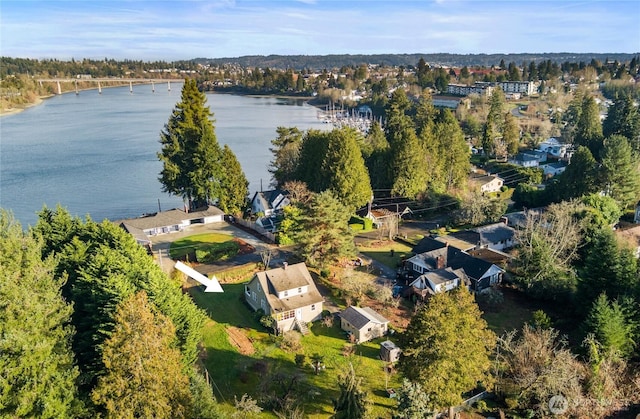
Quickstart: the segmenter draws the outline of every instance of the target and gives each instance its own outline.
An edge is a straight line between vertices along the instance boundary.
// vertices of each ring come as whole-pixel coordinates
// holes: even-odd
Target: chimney
[[[284,261],[286,262],[283,262],[283,269],[287,270],[286,269],[288,265],[288,262]]]
[[[508,225],[508,218],[505,216],[504,216],[500,218],[500,221],[504,223],[506,225]]]
[[[436,259],[436,269],[443,269],[444,267],[444,260],[443,256],[439,255]]]

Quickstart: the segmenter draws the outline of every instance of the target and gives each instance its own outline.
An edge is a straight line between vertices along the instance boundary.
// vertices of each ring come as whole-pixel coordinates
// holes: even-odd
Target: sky
[[[161,60],[170,61],[197,58],[216,58],[274,54],[289,55],[440,53],[468,54],[569,52],[580,53],[640,53],[640,0],[607,0],[603,1],[557,0],[530,1],[522,0],[483,1],[475,0],[414,0],[410,1],[372,0],[292,0],[282,1],[204,0],[200,1],[182,0],[159,1],[133,0],[121,1],[63,0],[0,0],[0,56],[41,59],[52,58],[63,60],[90,58],[131,59],[148,61]]]

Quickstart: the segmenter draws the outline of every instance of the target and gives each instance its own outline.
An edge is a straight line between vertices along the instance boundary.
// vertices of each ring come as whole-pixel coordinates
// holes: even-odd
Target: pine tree
[[[361,149],[369,174],[372,188],[377,189],[389,189],[391,186],[389,162],[390,158],[389,153],[390,146],[379,123],[373,122],[362,146]]]
[[[598,156],[602,145],[603,136],[602,131],[602,127],[600,119],[598,106],[593,96],[586,94],[583,99],[580,116],[577,123],[576,128],[575,145],[583,145],[589,148],[594,156]]]
[[[362,390],[362,379],[356,376],[355,371],[352,364],[350,362],[349,369],[339,376],[338,381],[338,385],[340,389],[340,393],[338,399],[334,401],[334,409],[335,413],[333,419],[361,419],[366,417],[369,403],[367,399],[368,396],[366,392]]]
[[[91,395],[92,401],[105,410],[107,417],[114,418],[126,417],[183,418],[190,417],[191,401],[188,377],[183,373],[179,350],[172,347],[175,336],[175,328],[169,319],[155,310],[149,302],[145,292],[139,292],[120,302],[114,316],[115,326],[112,334],[103,344],[103,362],[105,366],[105,374],[99,378],[98,383]]]
[[[353,234],[348,225],[350,213],[331,191],[326,191],[315,195],[309,203],[300,221],[301,225],[300,231],[296,236],[296,240],[299,244],[300,255],[312,266],[326,266],[335,262],[341,258],[355,256],[355,246],[353,240]]]
[[[579,146],[573,155],[569,164],[565,170],[560,176],[559,180],[561,187],[560,189],[565,199],[570,199],[596,192],[598,190],[597,173],[597,163],[590,150],[584,146]]]
[[[403,337],[403,353],[398,366],[406,378],[415,383],[420,383],[430,399],[430,408],[437,409],[457,405],[462,402],[462,394],[476,387],[479,381],[486,383],[489,378],[488,372],[491,364],[489,357],[495,345],[496,337],[488,328],[472,295],[465,288],[461,287],[447,293],[439,293],[429,299],[412,318]]]
[[[498,87],[494,89],[489,99],[490,108],[487,117],[482,140],[483,151],[488,155],[496,155],[502,152],[499,148],[498,140],[502,139],[504,109],[506,102],[503,90]]]
[[[297,127],[277,127],[276,131],[279,137],[271,141],[272,147],[270,151],[273,155],[273,159],[270,164],[269,171],[272,175],[273,179],[272,184],[276,187],[282,187],[286,182],[294,180],[298,164],[303,138],[303,134]]]
[[[398,392],[398,400],[397,413],[393,418],[400,419],[422,419],[433,416],[434,412],[431,406],[429,395],[425,392],[419,383],[413,383],[404,378],[402,386]]]
[[[0,211],[0,416],[11,418],[25,417],[52,418],[65,418],[72,417],[81,412],[76,409],[77,388],[75,382],[78,376],[78,370],[75,366],[71,343],[73,328],[68,326],[73,308],[60,296],[64,278],[54,278],[55,262],[53,258],[42,259],[41,242],[23,232],[21,227],[8,212]]]
[[[520,130],[518,124],[515,117],[509,112],[504,114],[503,141],[506,147],[507,153],[510,155],[514,155],[518,153],[519,149],[520,134]]]
[[[602,155],[601,180],[606,193],[617,201],[621,208],[626,208],[637,203],[640,198],[640,160],[631,148],[627,139],[620,135],[615,135],[606,139]]]
[[[617,301],[609,301],[605,293],[601,293],[593,303],[585,324],[588,333],[592,333],[605,352],[614,354],[624,358],[629,356],[632,352],[634,348],[633,331],[633,327],[628,320],[622,308]]]
[[[210,109],[206,105],[206,95],[198,90],[196,81],[192,79],[186,79],[184,84],[181,97],[160,135],[162,150],[158,153],[158,157],[163,164],[159,179],[163,186],[163,191],[180,196],[188,203],[190,208],[206,204],[221,196],[220,180],[222,175],[222,165],[220,159],[220,148],[215,135]]]
[[[441,164],[444,186],[446,191],[454,187],[461,187],[466,180],[469,172],[470,166],[469,160],[470,154],[469,148],[464,139],[464,135],[457,120],[451,111],[445,108],[440,114],[436,122],[435,129],[435,137],[439,144]]]
[[[222,150],[221,157],[221,161],[224,162],[224,166],[220,184],[221,192],[218,203],[221,210],[228,214],[236,215],[241,214],[247,204],[248,188],[248,182],[240,164],[235,155],[228,145],[225,144]]]
[[[370,200],[373,194],[369,175],[356,140],[357,133],[354,129],[344,128],[337,130],[333,130],[330,134],[328,149],[323,161],[322,169],[323,177],[328,181],[329,188],[340,201],[346,206],[349,211],[354,211]]]
[[[330,137],[329,133],[316,130],[308,130],[304,136],[300,150],[299,161],[295,175],[295,180],[306,183],[309,189],[314,192],[321,192],[325,190],[330,186],[327,181],[323,176],[322,170],[322,164],[328,149]]]
[[[615,135],[621,135],[626,137],[632,147],[636,152],[640,152],[640,110],[634,105],[633,100],[630,96],[624,96],[615,100],[608,110],[607,116],[603,123],[603,134],[605,138]]]

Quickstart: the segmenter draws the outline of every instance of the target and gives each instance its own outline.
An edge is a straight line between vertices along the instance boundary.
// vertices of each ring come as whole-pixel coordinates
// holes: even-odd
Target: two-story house
[[[262,309],[266,315],[272,315],[276,321],[278,333],[298,328],[303,332],[307,323],[320,319],[323,308],[324,299],[320,294],[305,264],[301,263],[290,265],[286,264],[282,267],[256,273],[252,279],[245,286],[244,296],[247,302],[255,311]]]

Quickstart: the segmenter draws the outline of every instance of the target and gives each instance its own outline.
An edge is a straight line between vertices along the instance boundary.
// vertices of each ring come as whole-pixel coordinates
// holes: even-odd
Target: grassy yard
[[[358,250],[365,255],[393,269],[397,267],[402,259],[408,257],[411,253],[412,249],[409,245],[395,241],[383,240],[385,241],[372,241],[363,243],[358,246]]]
[[[170,249],[170,257],[173,259],[179,259],[183,257],[187,254],[192,253],[198,248],[205,245],[213,243],[222,243],[232,241],[233,237],[229,235],[216,233],[204,233],[202,234],[197,234],[182,238],[172,243]]]
[[[531,302],[519,291],[507,288],[503,288],[504,302],[495,310],[485,310],[482,316],[487,322],[490,329],[494,331],[497,335],[501,335],[506,332],[515,329],[520,330],[525,323],[531,322],[533,316],[533,312],[539,309],[540,307]]]
[[[224,405],[232,406],[234,395],[240,398],[245,392],[257,400],[266,392],[261,387],[272,373],[283,373],[289,377],[298,376],[300,381],[295,387],[301,389],[301,401],[305,411],[305,418],[327,418],[333,413],[332,400],[338,396],[337,376],[352,363],[358,375],[363,378],[363,385],[368,391],[372,402],[370,417],[391,417],[391,408],[397,403],[386,396],[384,364],[378,358],[380,339],[356,346],[355,354],[348,356],[343,355],[344,346],[348,343],[337,322],[330,328],[317,322],[311,328],[311,333],[301,338],[301,350],[294,352],[286,352],[279,347],[279,339],[272,336],[257,322],[249,308],[241,300],[244,287],[243,283],[223,284],[224,294],[204,294],[200,288],[191,288],[191,294],[198,305],[206,311],[210,319],[205,326],[204,341],[207,355],[204,362],[215,385],[215,394]],[[243,354],[230,342],[228,329],[239,328],[252,344],[254,350],[253,354]],[[326,369],[315,375],[309,359],[317,353],[323,357]],[[399,388],[398,374],[388,374],[388,384],[390,388]],[[306,365],[302,368],[295,365],[295,354],[306,354]],[[275,417],[266,411],[261,417],[268,418]]]

